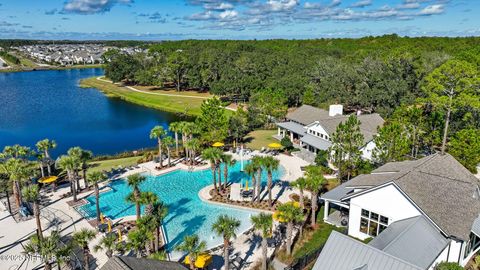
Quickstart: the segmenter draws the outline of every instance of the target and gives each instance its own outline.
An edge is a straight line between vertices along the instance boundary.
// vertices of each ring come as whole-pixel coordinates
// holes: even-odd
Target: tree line
[[[480,38],[402,38],[395,35],[387,35],[380,37],[367,37],[359,39],[278,40],[248,41],[199,40],[170,41],[151,45],[148,53],[128,56],[111,50],[107,56],[106,75],[114,81],[124,81],[128,83],[166,87],[174,87],[178,91],[193,89],[208,91],[216,95],[238,100],[248,100],[257,93],[272,89],[285,98],[285,104],[290,107],[302,104],[309,104],[322,107],[335,102],[342,102],[347,110],[361,110],[386,114],[392,113],[394,108],[405,102],[410,102],[423,95],[422,88],[429,73],[449,59],[458,59],[467,61],[479,67]]]

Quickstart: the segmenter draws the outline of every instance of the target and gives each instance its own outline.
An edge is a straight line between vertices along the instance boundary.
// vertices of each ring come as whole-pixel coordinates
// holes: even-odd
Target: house
[[[151,259],[131,257],[125,256],[113,256],[99,269],[104,270],[138,270],[151,269],[174,270],[189,270],[180,263],[176,262],[168,261],[163,261]]]
[[[317,260],[315,269],[432,269],[441,261],[456,262],[464,266],[480,248],[480,181],[450,155],[434,154],[418,160],[387,163],[375,170],[370,174],[360,175],[328,192],[321,197],[325,204],[324,221],[328,223],[346,227],[348,236],[334,233],[330,236]],[[353,238],[362,240],[373,238],[367,245]],[[378,266],[379,261],[383,263],[383,267]]]
[[[328,111],[308,105],[304,105],[286,115],[287,121],[277,123],[278,129],[277,137],[282,138],[288,136],[293,143],[297,144],[311,152],[315,153],[319,150],[326,150],[332,145],[331,140],[331,136],[336,130],[339,124],[347,120],[350,115],[343,115],[343,105],[331,105]],[[384,121],[382,117],[378,114],[363,114],[357,113],[356,117],[361,121],[360,130],[364,138],[364,144],[361,149],[363,158],[372,160],[372,151],[375,147],[373,140],[375,134],[377,134],[377,128],[383,125]]]

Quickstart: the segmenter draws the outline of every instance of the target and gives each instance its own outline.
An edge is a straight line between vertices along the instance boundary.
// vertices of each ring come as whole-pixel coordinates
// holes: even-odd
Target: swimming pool
[[[253,210],[245,210],[212,204],[202,201],[197,194],[204,187],[212,184],[211,169],[199,171],[191,172],[179,170],[158,176],[147,176],[147,180],[139,187],[143,191],[153,191],[169,208],[169,213],[165,219],[164,225],[167,242],[167,250],[173,251],[175,246],[181,243],[185,235],[198,234],[201,239],[206,241],[209,248],[213,247],[222,243],[222,238],[212,233],[211,226],[220,214],[226,214],[235,217],[241,221],[240,233],[251,227],[250,216],[257,213]],[[135,215],[135,205],[126,202],[125,198],[132,191],[123,179],[109,183],[112,190],[101,194],[100,199],[101,213],[113,219],[128,216]],[[234,166],[229,167],[229,182],[238,182],[250,179],[246,174],[240,171],[240,165],[238,161]],[[88,203],[78,208],[88,218],[96,217],[95,197],[90,195],[87,199]],[[281,168],[273,174],[273,180],[278,182],[285,170]],[[267,179],[266,171],[262,176],[262,182],[265,187]]]

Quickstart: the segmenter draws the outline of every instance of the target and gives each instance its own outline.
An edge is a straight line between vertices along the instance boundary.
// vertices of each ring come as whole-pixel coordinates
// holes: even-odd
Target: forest
[[[126,55],[113,50],[104,55],[106,76],[116,82],[174,88],[178,91],[208,91],[226,100],[248,102],[248,122],[249,130],[270,124],[270,116],[277,119],[284,118],[288,107],[297,107],[304,104],[325,108],[330,104],[341,103],[347,112],[379,113],[387,120],[386,124],[379,132],[377,162],[382,163],[391,161],[415,158],[439,151],[451,153],[472,171],[476,171],[476,166],[480,161],[480,37],[448,38],[432,37],[412,38],[388,35],[379,37],[368,37],[357,39],[278,40],[246,41],[212,40],[201,41],[197,40],[171,41],[151,45],[146,54]]]

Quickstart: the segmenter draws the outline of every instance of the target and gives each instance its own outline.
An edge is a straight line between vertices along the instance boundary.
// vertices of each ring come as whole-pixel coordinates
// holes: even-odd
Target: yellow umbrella
[[[118,234],[118,240],[119,242],[122,241],[122,234],[120,229],[117,230]]]
[[[108,220],[108,232],[110,233],[112,229],[112,225],[110,220]]]
[[[48,177],[43,177],[38,180],[39,183],[47,184],[55,182],[58,178],[57,176],[46,176]]]
[[[214,147],[223,147],[224,145],[224,143],[220,142],[216,142],[211,145]]]
[[[248,184],[249,182],[247,178],[245,188],[246,191],[250,190],[249,189]]]
[[[100,219],[102,225],[104,222],[104,217],[102,213],[100,213]]]
[[[282,145],[278,143],[275,142],[273,143],[268,144],[268,147],[273,149],[277,149],[282,147]]]
[[[213,259],[212,255],[211,255],[207,253],[202,253],[196,258],[195,263],[195,267],[200,268],[204,268],[210,264],[212,264],[211,263]],[[190,261],[189,256],[186,256],[184,262],[186,264],[190,264]]]

